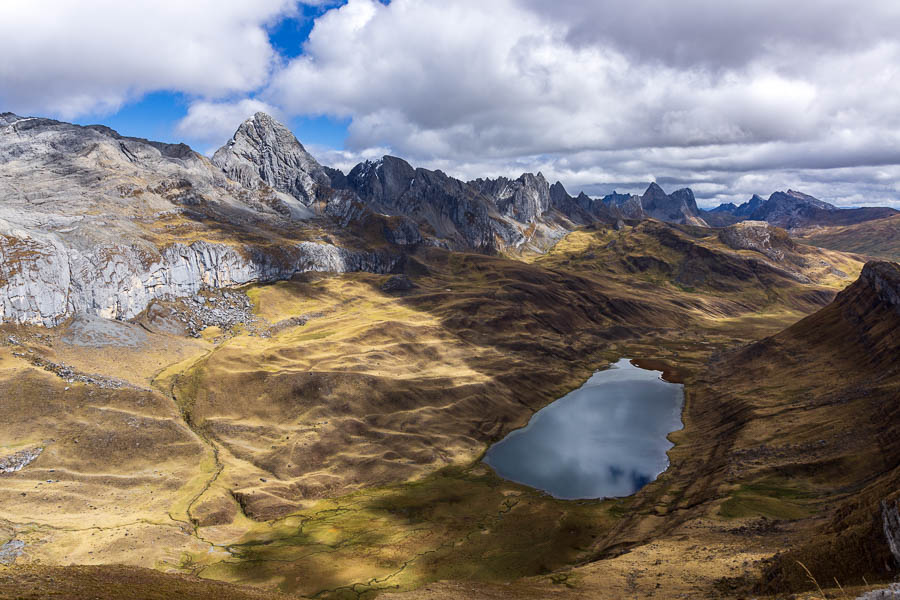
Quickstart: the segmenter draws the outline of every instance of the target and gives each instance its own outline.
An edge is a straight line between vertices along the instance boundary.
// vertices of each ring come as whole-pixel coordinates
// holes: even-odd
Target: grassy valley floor
[[[387,285],[390,275],[314,275],[245,290],[253,304],[254,325],[208,330],[198,339],[172,331],[165,302],[130,324],[116,324],[85,341],[83,325],[71,323],[56,330],[4,326],[0,379],[7,418],[0,427],[0,457],[40,447],[40,454],[20,470],[0,475],[0,543],[16,539],[25,543],[13,567],[0,568],[0,575],[18,596],[59,589],[57,574],[70,570],[74,581],[104,589],[114,581],[151,581],[226,598],[254,597],[258,588],[317,598],[415,597],[419,598],[636,597],[730,597],[810,586],[800,575],[776,573],[778,553],[799,552],[861,480],[798,476],[823,461],[848,460],[845,447],[818,446],[818,439],[844,439],[834,424],[855,412],[813,412],[809,420],[785,418],[774,408],[792,397],[800,413],[843,365],[812,353],[806,360],[830,369],[825,376],[733,359],[745,344],[773,335],[825,305],[859,274],[862,264],[852,254],[801,248],[788,264],[777,264],[750,250],[731,250],[706,230],[647,223],[621,231],[603,229],[574,232],[546,255],[527,261],[424,249],[409,258],[404,271],[412,285]],[[685,429],[672,434],[671,468],[656,481],[627,499],[567,502],[500,479],[479,461],[489,444],[526,423],[533,412],[582,383],[592,372],[623,356],[641,358],[686,382]],[[216,579],[243,587],[209,588]],[[860,382],[834,383],[834,393]]]

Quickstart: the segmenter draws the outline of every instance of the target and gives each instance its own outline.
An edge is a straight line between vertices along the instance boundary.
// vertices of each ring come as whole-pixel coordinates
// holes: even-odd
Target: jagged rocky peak
[[[500,214],[522,223],[532,223],[550,209],[551,203],[550,186],[541,172],[536,174],[525,173],[515,180],[511,180],[505,177],[499,177],[495,179],[478,179],[469,183],[474,186],[483,194],[490,198]]]
[[[778,191],[770,195],[768,199],[760,204],[748,214],[740,214],[750,220],[763,220],[782,227],[790,228],[804,225],[817,220],[817,215],[837,210],[835,206],[809,195],[792,190],[785,192]]]
[[[795,245],[785,230],[771,225],[763,221],[743,221],[721,229],[719,233],[719,239],[734,250],[753,250],[759,252],[773,260],[780,261],[784,259],[785,252],[794,249]]]
[[[566,217],[575,224],[584,225],[588,224],[594,221],[596,216],[594,213],[594,201],[582,191],[578,196],[573,198],[566,190],[562,183],[558,181],[549,188],[550,205]]]
[[[730,203],[722,203],[707,212],[714,213],[724,212],[727,213],[734,213],[739,207],[733,203],[729,202]]]
[[[641,197],[641,205],[644,213],[649,216],[664,221],[678,223],[685,223],[699,225],[707,225],[701,217],[692,191],[688,188],[683,188],[670,195],[666,194],[658,184],[653,181]]]
[[[677,190],[670,194],[670,198],[682,203],[692,215],[699,215],[699,210],[693,192],[690,188],[685,187]]]
[[[556,181],[555,183],[551,185],[549,190],[551,199],[555,204],[559,201],[565,201],[573,199],[568,193],[564,186],[560,181]]]
[[[377,203],[387,206],[395,206],[400,198],[413,184],[418,171],[402,158],[386,155],[375,161],[368,160],[355,166],[347,176],[349,186],[363,199],[370,203]]]
[[[755,193],[750,200],[737,207],[735,213],[736,216],[748,216],[760,207],[765,201],[762,197]]]
[[[664,190],[655,182],[651,182],[641,197],[649,203],[655,200],[664,202],[668,197]]]
[[[230,141],[215,152],[211,161],[233,179],[248,189],[257,189],[262,183],[292,196],[307,206],[315,202],[323,189],[331,187],[331,178],[322,166],[306,150],[289,129],[265,113],[258,112],[241,124]]]
[[[512,245],[520,241],[521,235],[516,234],[513,227],[494,221],[490,215],[491,202],[468,184],[437,170],[415,168],[402,159],[387,155],[376,161],[368,160],[355,166],[346,177],[346,192],[352,194],[364,211],[404,217],[427,231],[428,243],[450,248],[493,252],[497,247],[497,239],[503,239],[505,244]]]

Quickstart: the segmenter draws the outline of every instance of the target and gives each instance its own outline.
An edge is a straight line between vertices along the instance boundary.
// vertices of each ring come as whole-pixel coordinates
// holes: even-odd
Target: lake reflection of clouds
[[[594,374],[585,385],[551,404],[535,414],[526,428],[513,432],[488,450],[484,460],[502,477],[544,490],[559,498],[592,498],[630,495],[654,479],[667,467],[666,451],[673,445],[665,438],[668,433],[681,428],[682,386],[661,381],[657,372],[639,369],[623,358],[611,368]]]

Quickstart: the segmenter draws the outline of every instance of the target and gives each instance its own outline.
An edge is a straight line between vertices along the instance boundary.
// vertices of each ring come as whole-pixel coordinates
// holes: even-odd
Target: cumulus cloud
[[[288,0],[261,0],[253,2],[220,2],[216,0],[170,0],[150,1],[90,0],[82,3],[65,0],[45,0],[29,2],[6,3],[0,23],[0,104],[8,110],[73,117],[89,113],[114,111],[125,102],[153,90],[174,90],[193,95],[214,97],[237,92],[247,92],[265,84],[277,61],[264,26],[271,21],[295,10],[295,2]]]
[[[227,139],[242,120],[259,109],[283,118],[322,115],[350,120],[345,149],[314,149],[323,162],[343,167],[383,150],[464,178],[541,170],[549,179],[561,179],[572,192],[637,191],[653,180],[672,186],[691,184],[704,205],[794,186],[839,203],[880,202],[897,204],[900,127],[896,99],[900,93],[900,4],[889,0],[854,3],[844,0],[760,0],[735,2],[647,0],[578,2],[543,0],[391,0],[354,0],[329,8],[329,0],[310,2],[324,5],[299,56],[287,60],[272,53],[264,28],[297,8],[291,1],[157,3],[152,10],[138,4],[93,0],[91,11],[62,1],[15,4],[0,25],[0,98],[4,105],[71,114],[113,106],[151,89],[174,89],[195,97],[178,131],[187,137],[217,145]]]
[[[839,201],[858,196],[827,181],[826,170],[854,167],[846,182],[887,202],[897,202],[884,182],[861,180],[870,169],[900,164],[900,113],[892,106],[900,90],[900,46],[895,33],[900,23],[900,5],[889,1],[854,4],[840,0],[781,2],[716,3],[704,0],[562,3],[545,0],[458,0],[450,4],[413,0],[395,0],[388,6],[372,0],[352,0],[318,19],[302,54],[277,72],[262,96],[291,113],[324,114],[351,118],[347,146],[351,153],[382,145],[421,164],[441,168],[458,175],[513,174],[520,166],[562,179],[571,188],[599,189],[613,183],[690,180],[706,204],[792,185],[824,191],[823,197]],[[763,172],[770,176],[754,179],[747,174]]]
[[[246,98],[235,102],[220,102],[198,101],[194,103],[189,107],[187,115],[179,122],[176,128],[178,133],[190,139],[213,145],[213,151],[217,148],[226,140],[232,137],[238,125],[257,112],[265,112],[276,118],[283,118],[279,109],[257,99]]]

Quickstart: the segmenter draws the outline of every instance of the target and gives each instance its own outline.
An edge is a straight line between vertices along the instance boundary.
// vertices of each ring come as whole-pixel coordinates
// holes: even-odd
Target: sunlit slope
[[[382,290],[386,277],[366,274],[313,278],[251,289],[259,316],[282,325],[271,337],[240,336],[229,341],[178,379],[175,393],[194,426],[203,430],[241,465],[234,482],[244,508],[257,518],[276,516],[316,499],[370,485],[417,477],[438,467],[467,464],[484,450],[485,444],[524,422],[529,414],[597,366],[600,355],[618,341],[639,338],[654,330],[694,329],[693,335],[761,310],[781,311],[786,319],[827,301],[842,280],[837,270],[805,269],[820,282],[779,270],[756,258],[660,224],[644,224],[622,235],[611,230],[571,234],[550,256],[530,264],[502,258],[427,250],[410,259],[407,266],[414,288],[399,293]],[[629,273],[611,240],[646,256],[656,252],[665,261],[711,265],[729,276],[693,289],[653,272]],[[851,272],[858,267],[850,258],[837,254],[828,257]]]
[[[803,242],[820,247],[862,254],[894,261],[900,260],[900,214],[889,217],[852,225],[825,227],[810,229],[802,233],[798,238]]]
[[[80,321],[45,334],[25,329],[18,346],[9,346],[8,385],[38,377],[42,385],[20,388],[20,415],[1,427],[9,453],[45,434],[31,432],[29,416],[47,401],[44,429],[54,439],[91,438],[90,452],[45,453],[22,471],[5,477],[12,499],[62,468],[93,473],[97,486],[78,493],[98,500],[78,505],[54,481],[37,517],[28,505],[4,504],[3,536],[28,542],[17,564],[120,563],[158,568],[321,597],[370,597],[382,590],[415,590],[439,578],[501,583],[528,576],[520,585],[578,592],[580,575],[560,574],[567,566],[608,554],[611,548],[635,547],[628,560],[651,556],[645,545],[660,536],[659,522],[685,523],[679,501],[688,485],[705,485],[706,475],[665,478],[629,500],[566,504],[498,479],[477,461],[488,444],[527,422],[533,412],[580,384],[595,370],[624,355],[660,360],[690,380],[714,352],[774,333],[827,303],[862,266],[847,254],[799,250],[783,265],[753,250],[730,248],[709,230],[650,222],[620,230],[604,228],[574,232],[545,257],[529,261],[424,248],[407,258],[403,275],[306,275],[292,281],[246,288],[254,308],[253,322],[231,328],[210,327],[196,340],[162,326],[190,308],[190,303],[148,312],[135,323],[109,326],[114,342],[79,338]],[[110,390],[41,369],[34,356],[124,384]],[[605,560],[590,567],[606,579],[619,572],[610,593],[626,591],[630,566]],[[689,444],[714,437],[687,421],[688,429],[672,436],[688,456],[705,450]],[[724,562],[710,571],[707,558],[691,551],[698,572],[728,572]],[[131,450],[125,458],[95,445],[106,438]],[[145,440],[146,416],[169,433]],[[690,543],[670,542],[667,552],[686,557]],[[111,505],[99,504],[113,484],[123,490]],[[778,543],[753,552],[769,556],[782,547]],[[716,482],[707,497],[719,498]]]

